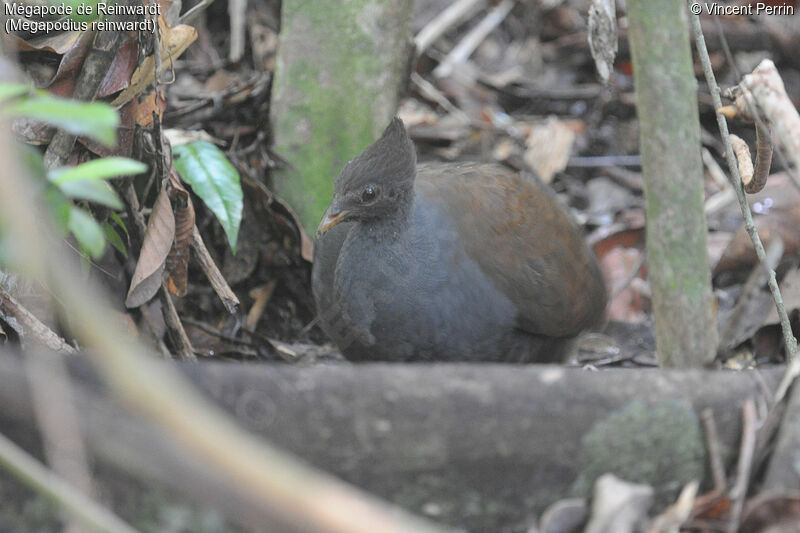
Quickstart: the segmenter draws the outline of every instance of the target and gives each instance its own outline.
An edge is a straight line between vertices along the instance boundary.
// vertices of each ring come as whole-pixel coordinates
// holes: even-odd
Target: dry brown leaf
[[[154,121],[153,114],[154,113],[161,118],[166,107],[166,101],[162,93],[154,90],[147,97],[135,100],[137,102],[136,125],[144,127],[152,126]]]
[[[78,30],[73,31],[59,32],[53,32],[26,40],[11,34],[4,34],[4,42],[17,50],[22,52],[33,51],[42,51],[53,52],[59,54],[63,54],[68,51],[85,32]]]
[[[754,219],[755,225],[765,248],[767,248],[773,237],[778,236],[783,240],[785,257],[800,254],[800,234],[797,230],[800,225],[800,205],[796,205],[788,209],[771,209],[768,214]],[[752,243],[743,225],[736,232],[714,268],[714,275],[727,270],[748,269],[757,263],[757,257]]]
[[[188,263],[190,255],[190,247],[192,240],[192,232],[195,222],[195,214],[192,202],[188,192],[181,184],[173,169],[170,175],[169,195],[173,208],[175,220],[175,237],[166,261],[167,284],[171,293],[180,297],[185,296],[187,291]]]
[[[635,248],[617,247],[606,253],[600,260],[609,291],[613,297],[607,307],[607,316],[609,320],[625,322],[643,322],[646,318],[645,306],[649,303],[647,299],[638,288],[643,281],[641,272],[645,267],[640,267],[639,275],[630,280],[637,266],[641,264],[642,251]],[[628,285],[624,286],[627,281]]]
[[[93,32],[84,32],[72,48],[63,55],[57,71],[50,82],[45,86],[52,94],[67,97],[71,95],[80,72],[94,34]],[[134,39],[129,38],[118,50],[98,90],[97,97],[101,98],[119,91],[127,87],[138,58],[138,42]]]
[[[526,142],[526,149],[523,157],[526,163],[537,172],[543,181],[550,183],[556,173],[563,171],[566,167],[576,135],[574,127],[554,117],[550,117],[543,123],[531,126]]]
[[[173,28],[168,27],[163,16],[159,16],[159,30],[161,35],[160,44],[162,63],[162,71],[170,68],[173,63],[197,38],[197,32],[193,27],[186,25],[179,25]],[[149,84],[155,80],[155,61],[154,54],[146,57],[132,75],[130,84],[111,104],[115,106],[119,106],[129,101],[144,92]]]
[[[99,98],[105,97],[124,89],[129,86],[132,75],[137,65],[138,59],[138,41],[134,39],[129,39],[119,48],[112,63],[99,88],[97,96]]]
[[[82,33],[72,47],[63,54],[57,70],[53,77],[45,87],[50,93],[64,97],[69,97],[72,93],[78,75],[88,50],[95,34],[93,31],[87,31]]]
[[[145,303],[155,295],[161,285],[166,258],[171,248],[175,233],[175,220],[166,189],[162,189],[157,198],[148,222],[143,245],[140,254],[125,303],[128,308],[137,307]]]

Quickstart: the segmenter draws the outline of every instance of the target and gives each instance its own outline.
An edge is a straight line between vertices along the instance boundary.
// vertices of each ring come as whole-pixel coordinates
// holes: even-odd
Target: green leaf
[[[107,104],[96,102],[85,103],[52,97],[41,97],[28,99],[8,105],[1,110],[3,115],[14,117],[25,117],[37,119],[75,135],[84,135],[92,138],[108,146],[113,146],[116,138],[116,129],[119,124],[119,117],[117,112]]]
[[[198,141],[174,147],[173,151],[176,157],[174,163],[183,178],[218,218],[228,238],[231,248],[235,254],[238,231],[242,217],[243,196],[239,174],[221,150],[211,143],[204,141]]]
[[[43,197],[45,204],[49,207],[50,213],[54,220],[57,229],[61,231],[61,237],[65,236],[69,229],[69,225],[70,213],[73,207],[72,203],[67,199],[63,193],[54,187],[49,187],[43,191]]]
[[[132,159],[121,157],[107,157],[92,160],[73,167],[65,167],[54,169],[48,173],[48,178],[52,183],[59,185],[73,181],[84,180],[102,180],[143,173],[147,170],[147,165],[138,161]]]
[[[95,259],[101,256],[105,247],[105,239],[103,231],[101,227],[95,219],[86,211],[80,208],[73,206],[70,212],[68,225],[69,229],[75,236],[80,246],[88,252]]]
[[[103,222],[102,227],[106,240],[127,259],[128,256],[126,247],[124,242],[122,238],[113,226],[107,222]]]
[[[116,192],[107,182],[103,181],[79,180],[81,181],[69,181],[60,185],[59,188],[68,198],[88,200],[114,209],[122,209],[123,205],[119,197]]]
[[[121,219],[117,213],[112,212],[111,214],[111,218],[124,232],[127,239],[130,239],[130,236],[126,226],[122,219]]]
[[[24,84],[0,83],[0,103],[8,99],[24,95],[29,94],[32,86]]]

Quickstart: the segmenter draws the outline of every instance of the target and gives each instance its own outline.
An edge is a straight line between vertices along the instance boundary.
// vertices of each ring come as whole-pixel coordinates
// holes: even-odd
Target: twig
[[[70,514],[93,530],[111,533],[136,533],[136,530],[96,502],[77,490],[45,467],[10,440],[0,433],[0,463],[36,491],[54,500],[64,507]]]
[[[172,355],[169,351],[163,339],[163,335],[159,335],[159,329],[156,325],[151,309],[146,305],[144,305],[139,308],[143,321],[142,319],[141,327],[143,327],[153,340],[154,345],[158,350],[160,355],[165,359],[171,359]]]
[[[419,88],[423,95],[433,100],[444,109],[458,117],[463,122],[467,124],[471,122],[467,114],[454,104],[431,83],[415,72],[411,72],[410,80]]]
[[[494,29],[506,18],[515,4],[515,0],[504,0],[492,9],[481,22],[472,29],[464,38],[446,57],[443,62],[439,64],[433,72],[434,77],[439,78],[449,76],[452,72],[455,65],[465,62],[474,51],[489,34]]]
[[[743,426],[742,431],[742,438],[737,466],[737,479],[730,492],[731,506],[727,532],[734,533],[738,531],[741,513],[744,501],[749,483],[756,438],[756,417],[753,399],[749,399],[744,402],[742,409]]]
[[[724,466],[722,459],[719,442],[719,437],[713,415],[713,411],[708,407],[701,412],[701,419],[705,432],[709,457],[710,467],[714,484],[713,491],[721,495],[724,491],[726,486],[726,480]]]
[[[758,259],[762,264],[766,264],[766,255],[763,245],[755,227],[738,171],[729,137],[726,119],[723,115],[716,113],[717,120],[723,142],[726,148],[726,155],[730,173],[733,178],[732,184],[736,192],[745,223],[745,228],[753,243]],[[781,325],[787,357],[790,362],[790,368],[795,364],[800,372],[800,364],[796,363],[797,357],[797,342],[792,333],[789,321],[773,269],[768,269],[768,284],[774,300]],[[714,75],[698,15],[691,14],[691,19],[696,41],[698,54],[700,58],[716,111],[722,107],[719,88]],[[688,0],[690,6],[696,4],[698,0]]]
[[[251,331],[256,329],[258,322],[263,314],[274,291],[277,285],[277,279],[272,279],[264,285],[251,290],[249,294],[254,301],[247,316],[246,323],[246,328]]]
[[[604,167],[603,173],[619,185],[640,193],[643,192],[643,179],[640,172],[634,172],[621,167],[611,166],[609,167]],[[570,166],[569,161],[567,166]]]
[[[702,150],[702,158],[713,181],[721,189],[730,190],[731,188],[729,180],[722,169],[716,161],[711,153],[707,148],[703,147]]]
[[[192,231],[192,248],[195,252],[194,256],[203,271],[228,312],[233,316],[237,313],[240,302],[238,298],[222,275],[209,253],[200,234],[198,228],[194,225]]]
[[[182,24],[188,24],[193,21],[196,17],[208,8],[215,0],[202,0],[182,15],[178,21]]]
[[[228,11],[230,23],[230,39],[229,60],[234,63],[238,62],[244,54],[245,46],[245,25],[247,6],[247,0],[229,0],[228,5]]]
[[[440,13],[424,26],[414,39],[418,55],[421,54],[442,35],[446,32],[471,16],[486,5],[487,0],[458,0]]]
[[[587,156],[573,157],[568,160],[567,167],[595,168],[596,167],[641,167],[642,163],[641,155],[617,155],[595,156]]]
[[[31,313],[6,291],[0,282],[0,317],[13,328],[23,340],[32,344],[39,344],[59,353],[71,354],[77,352],[74,348]]]
[[[159,292],[160,299],[162,304],[164,319],[168,329],[170,339],[177,354],[179,359],[188,360],[197,360],[191,342],[188,337],[182,324],[171,295],[164,280],[162,283]]]
[[[714,182],[721,190],[711,196],[705,201],[704,208],[707,215],[715,213],[726,206],[730,203],[736,200],[736,193],[731,186],[724,172],[711,154],[707,148],[702,148],[702,158],[711,177]]]

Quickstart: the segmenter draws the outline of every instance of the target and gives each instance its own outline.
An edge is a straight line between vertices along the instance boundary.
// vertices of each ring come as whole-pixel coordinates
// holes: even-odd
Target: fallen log
[[[311,463],[417,513],[472,531],[524,531],[536,513],[557,499],[587,490],[594,476],[608,470],[630,481],[651,483],[668,498],[688,480],[705,478],[705,446],[696,414],[709,407],[713,412],[723,450],[736,451],[740,433],[740,406],[746,398],[770,396],[783,370],[736,372],[696,370],[677,371],[613,369],[596,372],[561,367],[467,364],[405,365],[377,364],[322,364],[306,367],[266,364],[182,363],[186,376],[245,427]],[[225,487],[148,424],[126,412],[83,376],[75,393],[87,446],[103,461],[148,480],[165,484],[202,501],[210,501],[256,529],[265,515],[256,502],[226,502]],[[8,358],[0,360],[0,432],[8,421],[25,422],[35,431],[26,382],[18,365]]]

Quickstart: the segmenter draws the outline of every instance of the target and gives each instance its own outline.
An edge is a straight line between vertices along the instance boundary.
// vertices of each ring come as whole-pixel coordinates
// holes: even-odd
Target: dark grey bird
[[[416,151],[400,119],[394,118],[378,140],[345,165],[335,183],[334,197],[318,229],[311,283],[322,327],[349,360],[509,361],[518,362],[558,360],[569,340],[584,329],[602,323],[607,296],[602,274],[579,229],[551,189],[536,178],[491,164],[416,164]]]

